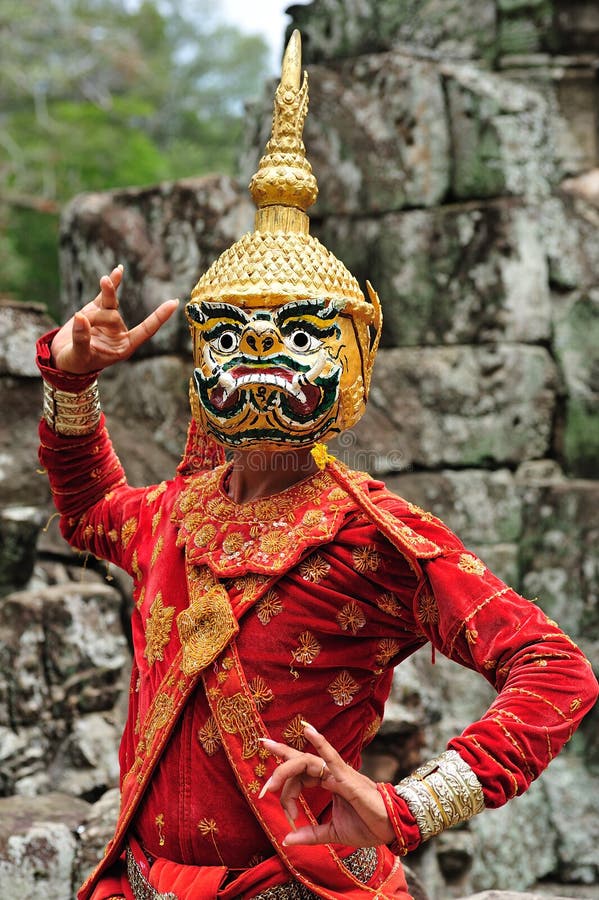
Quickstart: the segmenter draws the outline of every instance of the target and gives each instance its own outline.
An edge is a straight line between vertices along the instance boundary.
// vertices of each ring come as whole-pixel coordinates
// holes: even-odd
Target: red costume
[[[292,36],[276,95],[273,135],[250,187],[258,207],[255,231],[234,244],[201,277],[186,308],[193,335],[192,424],[185,459],[174,480],[141,490],[129,487],[100,418],[93,374],[80,377],[52,368],[49,338],[40,343],[38,361],[47,386],[40,458],[49,475],[64,534],[71,544],[124,568],[135,580],[135,605],[132,623],[134,656],[128,720],[120,749],[122,812],[103,861],[79,893],[80,899],[174,900],[409,899],[399,858],[386,847],[286,846],[289,825],[270,781],[277,764],[272,748],[309,768],[316,760],[307,754],[306,720],[313,724],[352,768],[359,768],[362,749],[378,731],[395,666],[428,641],[443,654],[483,675],[500,693],[486,714],[449,743],[448,751],[395,786],[366,784],[390,834],[385,811],[397,837],[392,849],[403,855],[439,831],[523,792],[565,743],[596,698],[597,686],[586,658],[541,610],[504,585],[438,519],[396,496],[367,475],[350,471],[329,456],[321,442],[355,423],[364,411],[381,326],[380,301],[368,283],[368,302],[350,272],[310,234],[306,209],[316,198],[316,185],[300,138],[307,107],[307,80],[302,81],[298,34]],[[215,442],[238,453],[252,447],[274,453],[311,448],[322,469],[282,492],[238,506],[226,492],[231,471]],[[299,803],[298,827],[329,820],[331,791],[322,781],[326,762]],[[94,320],[115,322],[116,295],[90,304],[82,334],[92,333]]]
[[[122,567],[136,580],[132,627],[135,652],[128,721],[120,750],[124,802],[117,836],[98,872],[78,896],[89,897],[97,880],[120,857],[129,828],[151,857],[213,868],[214,885],[244,871],[249,898],[269,884],[288,880],[289,874],[273,857],[273,847],[239,787],[221,740],[222,728],[238,733],[249,792],[257,795],[273,764],[261,748],[243,703],[216,703],[218,723],[201,680],[194,680],[194,646],[184,612],[218,584],[225,585],[237,625],[224,614],[211,633],[210,690],[216,696],[235,670],[229,644],[233,636],[253,701],[272,737],[303,749],[302,718],[313,722],[352,766],[359,767],[361,751],[378,730],[395,665],[427,641],[450,658],[480,672],[500,693],[486,715],[449,743],[479,776],[487,806],[495,807],[525,790],[566,742],[596,697],[596,683],[585,657],[541,610],[506,587],[437,519],[388,492],[381,483],[337,467],[337,478],[326,469],[277,496],[238,506],[224,492],[229,466],[181,472],[171,481],[143,490],[128,486],[103,424],[85,438],[60,437],[42,422],[40,458],[49,475],[64,534],[71,544]],[[404,802],[389,788],[387,795],[404,852],[419,844],[419,829]],[[366,495],[378,509],[390,512],[402,529],[394,545],[339,481]],[[43,378],[71,391],[86,382],[48,369],[48,343],[39,345]],[[193,434],[195,466],[218,461],[218,450]],[[173,659],[181,650],[181,637],[187,637],[188,663],[183,654],[177,681],[169,686],[163,681]],[[327,814],[328,793],[314,789],[307,801],[316,818]],[[147,761],[163,733],[170,734],[153,775]],[[109,882],[92,896],[108,897],[118,882]]]

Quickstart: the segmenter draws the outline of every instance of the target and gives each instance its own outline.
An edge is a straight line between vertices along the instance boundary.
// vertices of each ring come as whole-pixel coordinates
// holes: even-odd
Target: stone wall
[[[338,440],[334,452],[346,461],[379,474],[400,494],[440,515],[502,577],[538,602],[576,638],[599,669],[597,518],[599,322],[598,56],[599,19],[596,4],[540,0],[426,0],[422,2],[319,0],[291,11],[304,36],[312,99],[304,138],[321,189],[311,228],[360,279],[371,279],[382,298],[386,324],[368,411],[359,426]],[[116,813],[116,747],[123,719],[129,661],[126,627],[130,593],[126,577],[70,552],[60,537],[35,454],[40,388],[32,363],[32,340],[51,325],[40,307],[16,307],[8,301],[0,306],[0,489],[0,866],[0,896],[68,898],[99,855]],[[132,323],[167,296],[186,297],[198,274],[253,222],[246,190],[228,178],[215,177],[176,184],[80,196],[64,214],[61,238],[64,316],[95,294],[98,276],[120,261],[126,266],[122,302]],[[524,890],[541,880],[548,895],[594,897],[599,881],[599,713],[595,709],[569,747],[524,797],[436,840],[410,859],[432,900],[503,888]],[[133,484],[151,483],[171,474],[184,444],[190,353],[182,315],[135,359],[102,377],[102,396],[113,438]],[[441,748],[444,741],[483,711],[492,697],[485,681],[424,649],[398,670],[383,727],[365,763],[376,778],[395,779]],[[271,87],[248,122],[242,185],[253,171],[270,128]]]

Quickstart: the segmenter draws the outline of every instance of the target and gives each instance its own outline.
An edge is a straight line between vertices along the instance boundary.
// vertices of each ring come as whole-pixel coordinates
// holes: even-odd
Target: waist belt
[[[163,893],[158,891],[152,886],[143,873],[141,867],[129,847],[126,854],[127,875],[135,900],[180,900],[174,892]],[[343,859],[343,864],[356,879],[365,884],[372,878],[377,866],[377,852],[375,847],[358,849]],[[266,889],[255,895],[253,900],[319,900],[318,896],[298,881],[294,880]]]

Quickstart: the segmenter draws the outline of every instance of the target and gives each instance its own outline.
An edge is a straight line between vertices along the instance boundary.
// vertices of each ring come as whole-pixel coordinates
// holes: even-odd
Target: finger
[[[333,822],[329,822],[320,824],[303,826],[294,830],[286,836],[282,842],[284,846],[303,845],[312,845],[330,843],[341,843],[335,829]]]
[[[179,304],[179,299],[165,301],[144,320],[129,332],[129,339],[132,352],[156,333],[174,313]]]
[[[80,312],[76,312],[73,318],[72,331],[72,342],[75,349],[80,350],[89,348],[91,333],[91,325],[87,317]]]
[[[100,295],[99,306],[104,309],[118,309],[118,301],[116,291],[117,285],[114,284],[111,277],[104,275],[100,280],[100,286],[101,290]]]
[[[342,774],[347,769],[347,765],[339,754],[335,749],[317,729],[309,723],[304,721],[304,734],[307,739],[314,748],[319,757],[326,763],[326,767],[332,775]]]

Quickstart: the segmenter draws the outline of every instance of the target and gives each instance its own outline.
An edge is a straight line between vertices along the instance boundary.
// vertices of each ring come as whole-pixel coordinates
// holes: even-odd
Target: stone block
[[[599,882],[599,818],[596,801],[599,791],[599,777],[590,773],[581,760],[572,754],[562,755],[552,763],[551,776],[544,780],[544,787],[554,813],[553,817],[557,835],[556,847],[559,859],[556,874],[560,880],[589,885]]]
[[[226,176],[210,176],[143,188],[135,188],[79,195],[66,208],[61,219],[60,255],[62,279],[61,303],[65,319],[98,294],[98,278],[121,262],[125,267],[124,278],[120,293],[124,315],[130,324],[138,323],[164,300],[175,297],[185,300],[199,277],[218,255],[253,225],[254,208],[245,189],[241,189],[234,180]],[[186,342],[187,326],[181,309],[138,354],[144,356],[157,353],[175,352]]]
[[[57,792],[46,796],[33,798],[15,797],[0,799],[0,896],[9,900],[72,900],[72,878],[76,847],[75,831],[88,812],[89,804]]]
[[[44,307],[38,304],[26,304],[0,298],[0,376],[9,375],[21,377],[38,377],[38,371],[35,365],[35,345],[38,338],[55,326]]]
[[[416,210],[357,220],[331,216],[318,231],[319,237],[350,269],[363,283],[367,277],[379,293],[383,309],[383,346],[430,345],[503,341],[532,343],[548,341],[551,333],[551,310],[546,252],[537,208],[505,202],[492,202],[482,205],[450,205],[431,210]]]
[[[407,43],[423,50],[428,49],[446,57],[458,58],[483,57],[492,60],[495,50],[496,9],[493,0],[411,0],[399,3],[395,0],[377,0],[376,4],[364,0],[319,0],[310,4],[292,6],[289,11],[292,19],[292,27],[298,27],[302,33],[305,62],[317,62],[389,49],[398,44]]]
[[[94,582],[61,584],[35,592],[22,591],[6,596],[0,605],[0,725],[5,728],[6,743],[0,756],[0,782],[7,791],[20,790],[24,793],[34,793],[52,786],[52,765],[65,741],[75,742],[79,717],[99,712],[113,711],[123,691],[129,667],[129,655],[121,624],[121,597],[111,586]]]
[[[599,8],[595,0],[553,0],[556,22],[554,45],[560,52],[569,53],[587,53],[596,54],[599,46]]]
[[[120,792],[116,787],[105,792],[100,799],[95,802],[78,829],[79,844],[78,842],[74,883],[78,885],[82,884],[102,857],[105,846],[113,835],[117,820],[120,804]]]
[[[380,351],[375,369],[369,404],[365,416],[343,439],[344,457],[349,463],[368,461],[370,470],[378,473],[391,471],[389,461],[398,470],[411,467],[441,468],[445,466],[478,467],[516,465],[527,459],[546,456],[550,445],[557,378],[554,364],[545,348],[514,344],[502,344],[498,346],[414,348]]]
[[[530,483],[522,488],[523,510],[523,529],[521,541],[521,563],[524,573],[524,587],[529,596],[539,596],[539,604],[550,617],[557,620],[562,628],[576,640],[580,635],[599,649],[599,570],[597,566],[596,549],[599,532],[597,517],[599,506],[599,485],[597,481],[570,480],[562,482]],[[599,666],[599,656],[594,662]]]
[[[449,187],[450,147],[442,79],[437,65],[429,61],[395,52],[340,61],[336,66],[311,66],[308,70],[310,82],[310,111],[305,124],[304,139],[308,156],[319,185],[319,198],[312,211],[316,218],[332,213],[339,215],[366,215],[415,206],[432,206],[442,201]],[[250,136],[251,145],[262,150],[270,134],[272,111],[272,93],[270,89],[254,134]],[[255,171],[259,156],[255,149],[244,161],[244,173],[248,178]]]
[[[561,185],[560,196],[551,197],[541,204],[537,213],[542,243],[547,259],[550,285],[559,292],[590,289],[597,286],[599,279],[599,243],[596,238],[599,227],[599,201],[595,206],[578,179],[569,179]]]
[[[553,301],[554,323],[553,349],[564,383],[566,396],[563,429],[560,448],[567,473],[582,477],[596,477],[599,469],[599,288],[588,293],[556,294]]]
[[[45,518],[39,508],[15,506],[16,507],[0,507],[0,594],[23,587],[31,576],[35,564],[37,536]]]
[[[38,473],[40,466],[37,456],[38,440],[38,427],[42,406],[42,387],[40,378],[21,378],[7,376],[0,378],[0,407],[2,411],[0,418],[0,493],[3,505],[12,506],[50,508],[50,492],[46,478]]]
[[[518,84],[497,73],[487,71],[469,64],[444,63],[441,68],[445,76],[452,145],[452,194],[459,199],[481,198],[507,194],[536,199],[546,197],[560,176],[555,160],[553,130],[549,104],[541,92],[523,84]]]
[[[498,0],[497,43],[497,53],[502,54],[515,54],[532,53],[546,48],[551,42],[551,36],[553,21],[553,0]]]

